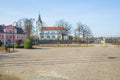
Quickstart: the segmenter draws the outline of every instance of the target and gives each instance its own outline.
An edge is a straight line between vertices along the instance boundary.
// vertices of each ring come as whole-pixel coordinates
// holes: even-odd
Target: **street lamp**
[[[3,25],[4,29],[4,45],[6,45],[6,27],[7,26]]]
[[[14,22],[13,25],[13,52],[14,50],[14,37],[15,39],[14,33],[14,29],[16,25],[16,22]]]

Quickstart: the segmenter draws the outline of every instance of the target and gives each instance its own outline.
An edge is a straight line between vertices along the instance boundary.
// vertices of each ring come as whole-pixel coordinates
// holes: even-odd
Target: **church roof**
[[[62,28],[60,27],[43,27],[42,30],[62,30]]]
[[[38,20],[41,24],[42,22],[41,17],[39,13]]]

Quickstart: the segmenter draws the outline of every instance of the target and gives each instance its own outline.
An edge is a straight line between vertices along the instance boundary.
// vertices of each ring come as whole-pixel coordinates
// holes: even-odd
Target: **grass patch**
[[[0,52],[5,52],[5,50],[0,50]]]
[[[99,47],[110,47],[106,45],[102,46]]]
[[[118,48],[120,48],[120,45],[115,46]]]
[[[13,76],[8,75],[4,75],[0,74],[0,80],[20,80],[20,78]]]
[[[15,50],[13,52],[13,48],[9,48],[6,52],[5,49],[0,50],[0,54],[1,53],[7,52],[6,53],[18,52],[19,51]]]

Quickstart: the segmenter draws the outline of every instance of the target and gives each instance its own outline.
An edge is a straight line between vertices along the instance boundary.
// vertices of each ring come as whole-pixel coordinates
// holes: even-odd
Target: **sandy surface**
[[[89,48],[46,48],[32,49],[34,50],[28,49],[30,50],[23,49],[19,49],[18,52],[12,53],[0,53],[0,74],[13,75],[18,77],[22,80],[120,80],[120,48],[110,47],[103,48],[101,47],[93,47]]]

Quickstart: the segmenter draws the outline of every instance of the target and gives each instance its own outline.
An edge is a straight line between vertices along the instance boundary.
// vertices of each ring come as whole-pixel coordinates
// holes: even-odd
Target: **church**
[[[60,27],[55,26],[53,27],[47,27],[43,26],[43,20],[42,22],[41,17],[39,13],[38,20],[36,22],[36,34],[40,41],[41,40],[62,40],[62,34],[61,35],[60,30],[62,30],[62,28]],[[68,34],[66,34],[63,36],[64,38],[64,40],[68,40]]]

